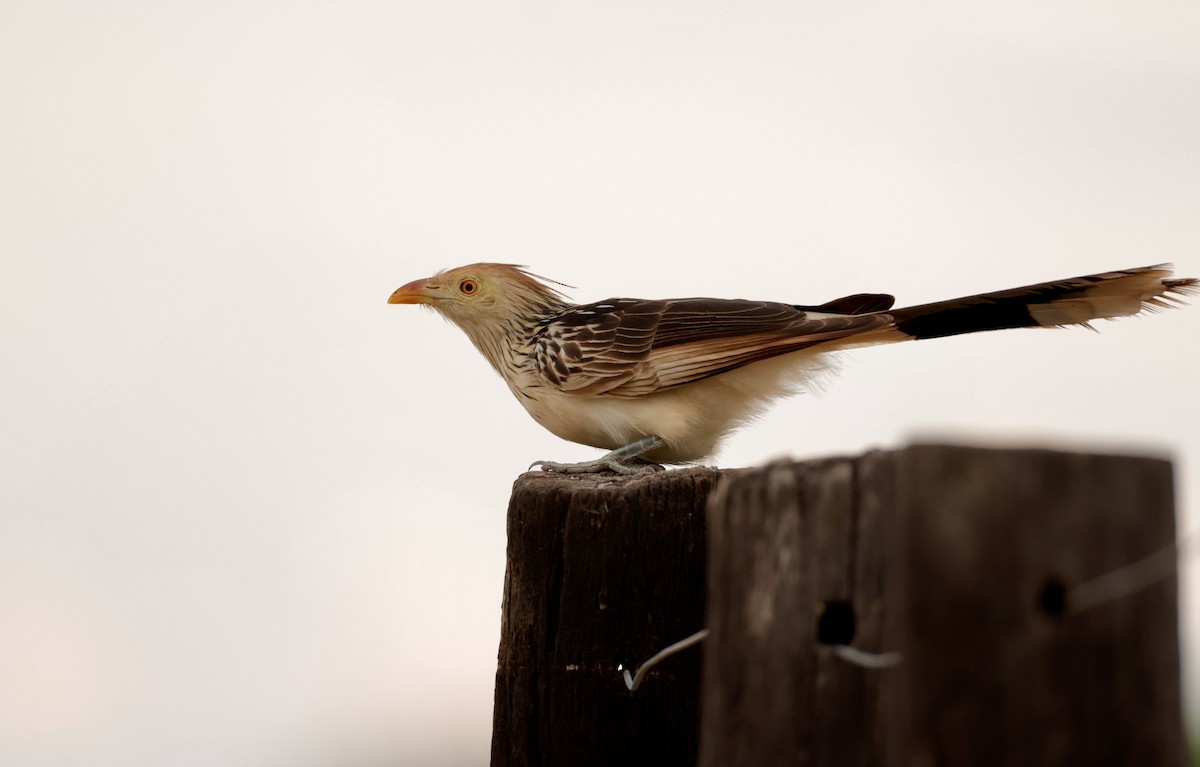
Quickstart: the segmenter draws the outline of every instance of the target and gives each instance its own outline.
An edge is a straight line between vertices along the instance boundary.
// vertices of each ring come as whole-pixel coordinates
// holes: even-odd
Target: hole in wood
[[[1037,596],[1037,606],[1043,613],[1056,618],[1063,616],[1066,611],[1066,587],[1060,578],[1050,577],[1043,582]]]
[[[852,643],[855,634],[856,622],[853,605],[848,601],[828,601],[822,603],[817,624],[817,639],[819,643],[831,645],[848,645]]]

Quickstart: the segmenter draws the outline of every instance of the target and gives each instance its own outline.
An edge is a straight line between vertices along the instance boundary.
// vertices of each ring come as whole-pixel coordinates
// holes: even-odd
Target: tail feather
[[[1200,280],[1171,278],[1172,266],[1164,264],[1080,277],[894,310],[886,312],[893,317],[894,326],[880,333],[892,336],[891,340],[938,338],[967,333],[1022,327],[1056,327],[1070,325],[1087,325],[1093,319],[1111,319],[1169,308],[1183,303],[1182,296],[1200,294]]]

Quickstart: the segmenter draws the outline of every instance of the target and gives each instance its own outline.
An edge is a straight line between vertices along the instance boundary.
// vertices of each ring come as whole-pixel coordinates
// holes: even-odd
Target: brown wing
[[[565,392],[636,397],[709,377],[757,361],[887,325],[891,317],[877,314],[849,315],[819,313],[780,303],[700,298],[661,301],[615,299],[574,308],[553,318],[539,331],[535,344],[536,366],[548,383]]]

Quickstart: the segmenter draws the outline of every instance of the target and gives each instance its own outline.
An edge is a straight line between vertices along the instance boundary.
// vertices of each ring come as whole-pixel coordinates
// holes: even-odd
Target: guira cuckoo
[[[1179,304],[1182,296],[1198,292],[1198,280],[1172,278],[1170,265],[1125,269],[898,309],[889,294],[857,294],[814,305],[717,298],[643,299],[617,298],[581,305],[569,303],[554,283],[512,264],[479,263],[442,271],[398,288],[388,303],[427,305],[464,331],[536,422],[563,439],[613,451],[596,460],[573,464],[538,461],[543,470],[566,472],[613,471],[630,474],[654,463],[687,463],[706,458],[726,434],[765,410],[773,400],[797,393],[827,366],[829,352],[865,346],[1009,328],[1087,325],[1092,320],[1129,316]]]

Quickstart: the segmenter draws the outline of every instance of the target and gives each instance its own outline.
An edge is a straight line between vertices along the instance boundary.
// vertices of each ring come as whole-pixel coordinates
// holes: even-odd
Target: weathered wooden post
[[[492,765],[701,765],[707,767],[794,765],[1183,765],[1184,751],[1180,703],[1171,464],[1157,459],[1057,452],[919,445],[894,451],[728,472],[696,468],[628,478],[526,474],[515,483],[509,511],[509,544],[492,747]],[[632,696],[615,670],[619,659],[632,666],[704,626],[711,631],[706,644],[666,660]],[[886,656],[856,657],[846,647]]]
[[[879,672],[865,673],[834,656],[833,643],[850,644],[871,651],[897,649],[886,644],[883,623],[887,593],[883,565],[888,507],[880,501],[878,456],[863,459],[837,459],[804,463],[781,463],[748,472],[723,484],[710,502],[709,636],[705,649],[702,765],[862,765],[878,763],[874,749],[864,748],[880,721]]]
[[[508,557],[495,699],[492,766],[692,766],[696,763],[699,735],[700,650],[691,650],[653,670],[645,685],[631,695],[617,670],[617,660],[638,665],[658,650],[703,628],[705,607],[706,499],[721,473],[711,469],[692,469],[632,477],[583,477],[529,473],[516,480],[508,511]]]
[[[928,445],[856,458],[770,466],[728,478],[710,500],[709,638],[705,651],[701,765],[1069,765],[1184,764],[1177,638],[1176,586],[1170,549],[1174,539],[1171,466],[1164,460],[1032,450],[994,450]],[[903,660],[891,668],[869,669],[847,662],[835,647],[843,643],[871,652],[900,652]]]

